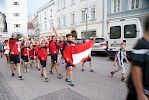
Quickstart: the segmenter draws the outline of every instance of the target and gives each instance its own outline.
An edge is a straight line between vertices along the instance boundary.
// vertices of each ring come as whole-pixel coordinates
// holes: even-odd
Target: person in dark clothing
[[[133,49],[132,54],[132,63],[131,72],[128,78],[127,85],[129,90],[128,95],[126,100],[149,100],[149,16],[147,16],[145,22],[145,33],[143,38],[139,40],[138,41],[137,43]]]

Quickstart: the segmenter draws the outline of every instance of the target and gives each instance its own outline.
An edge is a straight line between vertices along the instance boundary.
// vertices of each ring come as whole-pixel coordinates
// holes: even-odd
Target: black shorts
[[[71,67],[72,66],[73,67],[75,65],[68,63],[66,63],[66,67]]]
[[[20,63],[20,56],[18,55],[10,55],[10,62],[11,64],[15,64]]]
[[[34,58],[30,58],[30,60],[34,60]]]
[[[86,62],[86,61],[89,62],[91,61],[91,57],[89,58],[85,61],[83,61]]]
[[[29,62],[28,56],[23,56],[24,63],[25,62]]]
[[[59,54],[51,54],[51,57],[52,63],[57,63],[58,55]]]
[[[42,67],[46,67],[46,60],[40,60],[40,63]]]

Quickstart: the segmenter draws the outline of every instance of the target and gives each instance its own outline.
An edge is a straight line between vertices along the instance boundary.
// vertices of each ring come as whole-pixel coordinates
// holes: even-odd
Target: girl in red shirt
[[[62,54],[62,50],[64,42],[64,41],[63,37],[60,37],[59,48],[60,46],[61,58],[61,63],[64,64],[64,59]]]
[[[30,44],[29,53],[30,63],[30,67],[33,68],[32,64],[34,63],[34,52],[35,54],[34,50],[35,51],[32,43]]]
[[[39,46],[40,44],[37,40],[35,47],[34,46],[35,51],[36,63],[37,64],[36,68],[40,71],[40,66],[39,57],[38,53],[39,55]]]
[[[22,52],[24,64],[24,73],[29,72],[28,65],[29,60],[28,55],[29,57],[28,50],[28,43],[29,42],[25,41],[22,49]]]
[[[45,82],[48,82],[48,80],[46,72],[46,65],[48,56],[47,58],[48,54],[47,56],[47,45],[45,45],[49,43],[48,42],[45,38],[46,37],[42,37],[41,41],[40,42],[39,54],[38,54],[41,66],[42,66],[41,72],[41,76],[45,78]]]

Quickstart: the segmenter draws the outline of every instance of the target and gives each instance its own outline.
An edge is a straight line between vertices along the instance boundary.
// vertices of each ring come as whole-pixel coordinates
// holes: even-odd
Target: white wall
[[[25,36],[29,35],[27,33],[27,20],[28,22],[27,17],[27,0],[15,0],[15,2],[19,2],[19,5],[13,5],[14,0],[5,0],[6,10],[6,14],[7,18],[6,16],[7,23],[8,33],[11,33],[18,32],[25,35]],[[18,17],[13,16],[13,13],[20,13],[20,16]],[[15,24],[20,24],[20,27],[19,28],[15,28],[14,25]]]

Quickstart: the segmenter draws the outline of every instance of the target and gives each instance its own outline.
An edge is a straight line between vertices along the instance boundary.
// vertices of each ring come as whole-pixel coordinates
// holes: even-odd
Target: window
[[[20,24],[14,24],[14,28],[19,28],[20,26]]]
[[[127,38],[136,38],[137,36],[137,32],[136,25],[134,24],[130,25],[125,25],[124,28],[124,37]]]
[[[65,8],[66,7],[65,2],[65,0],[61,0],[63,1],[62,8]]]
[[[45,22],[45,31],[47,31],[47,22]]]
[[[41,21],[41,14],[40,16],[40,23]]]
[[[121,38],[121,27],[119,26],[114,26],[110,28],[110,39],[117,39]]]
[[[66,26],[66,18],[67,17],[63,16],[63,26]]]
[[[83,10],[82,12],[81,10],[82,18],[82,22],[86,21],[85,20],[85,10]]]
[[[60,8],[60,4],[59,0],[57,0],[57,9],[59,12]]]
[[[95,19],[95,7],[94,7],[92,8],[91,9],[91,19]]]
[[[116,13],[120,12],[121,10],[121,0],[113,0],[113,12]]]
[[[13,5],[19,5],[19,2],[13,2]]]
[[[52,17],[52,9],[50,12],[50,17]]]
[[[74,3],[74,0],[71,0],[71,5],[75,4]]]
[[[53,21],[50,21],[50,31],[53,27]]]
[[[46,18],[46,11],[45,13],[45,20]]]
[[[20,13],[13,13],[13,16],[17,17],[20,16]]]
[[[131,8],[130,6],[131,11],[132,9],[136,9],[140,7],[140,0],[130,0]]]
[[[61,23],[60,22],[60,18],[58,18],[58,27],[62,26],[60,25]]]
[[[72,24],[75,24],[75,16],[73,12],[71,15],[71,18]]]
[[[105,41],[105,39],[103,38],[96,38],[95,41],[95,43],[100,43]]]

